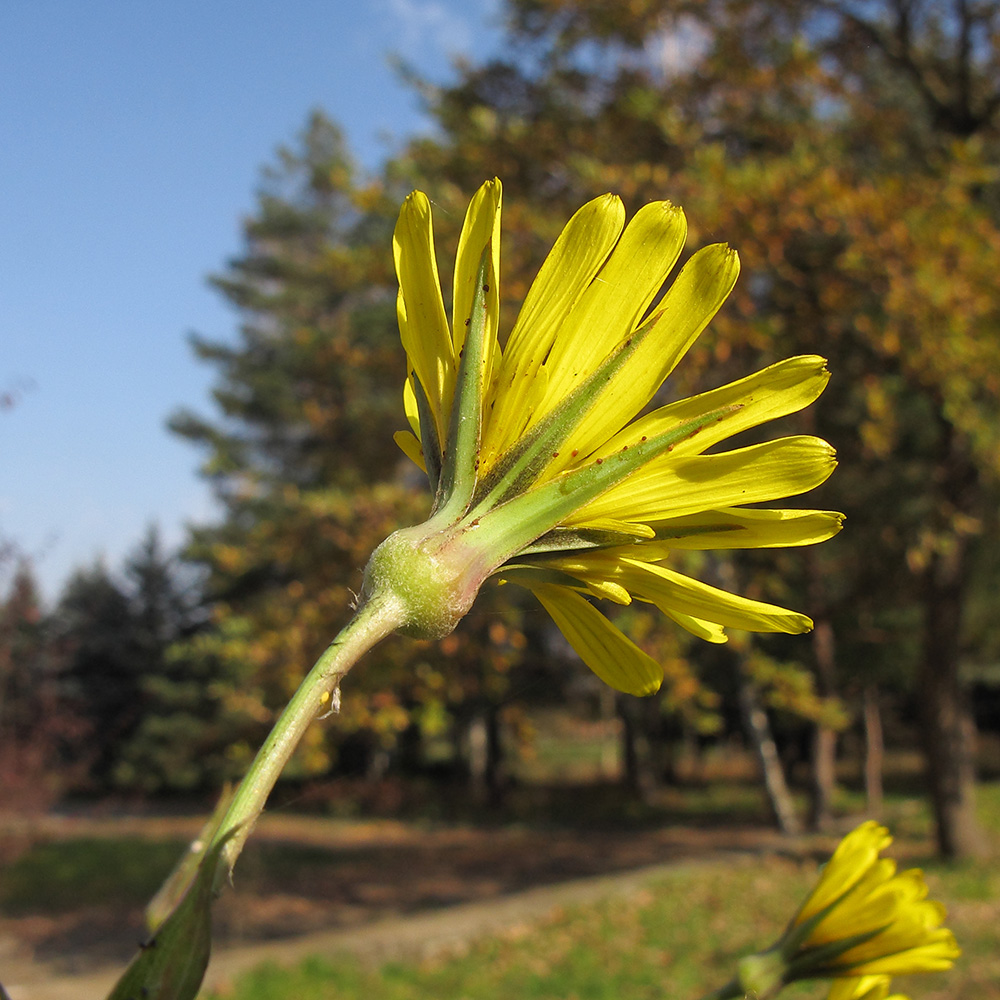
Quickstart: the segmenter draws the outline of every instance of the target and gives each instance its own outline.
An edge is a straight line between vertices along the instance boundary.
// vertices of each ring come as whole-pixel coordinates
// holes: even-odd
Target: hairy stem
[[[226,838],[216,879],[216,889],[228,877],[276,782],[310,724],[325,707],[336,704],[337,690],[341,680],[360,657],[404,622],[406,612],[393,594],[374,593],[319,658],[277,721],[252,763],[214,837],[212,846]]]

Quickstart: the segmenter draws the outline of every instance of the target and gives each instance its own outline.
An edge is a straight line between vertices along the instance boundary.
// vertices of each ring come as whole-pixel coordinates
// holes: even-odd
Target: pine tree
[[[391,435],[396,426],[400,379],[395,324],[395,290],[389,250],[395,210],[378,184],[360,178],[337,127],[319,112],[313,112],[296,148],[281,147],[275,164],[264,171],[256,212],[245,224],[245,252],[210,282],[238,312],[241,327],[237,344],[194,337],[192,343],[197,357],[217,367],[218,379],[213,395],[222,419],[211,422],[186,411],[172,419],[172,429],[209,450],[204,470],[233,511],[276,484],[298,488],[377,482],[397,462]]]
[[[123,587],[128,603],[128,642],[138,675],[140,713],[137,723],[116,751],[112,774],[114,787],[145,792],[188,790],[217,785],[226,772],[222,760],[219,701],[204,667],[179,651],[204,625],[204,616],[198,606],[200,595],[196,575],[175,556],[164,551],[158,529],[153,525],[123,564]]]
[[[61,662],[59,673],[62,693],[84,724],[85,730],[78,738],[74,751],[85,766],[91,787],[102,792],[112,787],[114,767],[122,747],[136,729],[143,711],[141,663],[136,654],[128,596],[103,562],[98,560],[91,567],[75,571],[65,584],[53,614],[52,627],[57,654]]]
[[[7,807],[22,813],[33,808],[44,808],[58,795],[65,780],[59,755],[66,739],[75,729],[74,721],[59,698],[46,619],[31,564],[27,559],[16,557],[11,551],[9,558],[17,560],[8,589],[0,603],[0,808]]]

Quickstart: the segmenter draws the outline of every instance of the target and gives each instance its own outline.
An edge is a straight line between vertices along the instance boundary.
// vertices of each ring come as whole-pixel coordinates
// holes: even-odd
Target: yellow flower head
[[[895,862],[879,855],[892,841],[885,827],[868,820],[844,838],[824,869],[818,883],[790,925],[786,938],[793,948],[792,964],[810,969],[809,975],[860,977],[880,977],[950,969],[960,952],[952,932],[942,926],[946,909],[939,903],[927,899],[927,886],[919,868],[897,873]]]
[[[897,874],[894,862],[879,855],[891,842],[887,829],[869,820],[844,837],[823,871],[818,883],[790,923],[781,939],[769,950],[742,959],[736,987],[764,998],[775,996],[783,986],[798,979],[825,978],[835,979],[827,1000],[907,1000],[899,994],[888,997],[891,976],[950,969],[960,952],[952,932],[941,926],[946,912],[941,904],[927,899],[927,889],[921,871],[914,869]]]
[[[399,325],[409,364],[403,399],[411,429],[396,435],[401,449],[426,471],[436,500],[428,523],[392,535],[374,555],[366,573],[366,593],[392,588],[407,610],[409,632],[426,636],[445,635],[468,609],[484,579],[492,575],[530,588],[586,663],[612,687],[641,695],[658,689],[662,668],[621,633],[586,598],[649,602],[690,632],[712,642],[725,642],[725,628],[798,633],[812,627],[805,615],[717,590],[670,567],[675,550],[790,546],[820,542],[840,530],[842,516],[828,511],[763,509],[746,506],[802,493],[822,483],[835,468],[833,449],[818,437],[798,436],[710,454],[708,449],[734,434],[807,406],[821,393],[829,377],[822,358],[807,355],[782,362],[732,384],[645,412],[661,385],[724,301],[739,274],[738,255],[722,244],[696,252],[650,312],[686,241],[683,211],[667,202],[648,203],[627,224],[621,200],[608,194],[584,205],[567,224],[534,281],[502,350],[499,337],[500,181],[485,183],[470,204],[457,248],[451,321],[444,304],[436,263],[429,200],[419,191],[405,199],[394,235]]]

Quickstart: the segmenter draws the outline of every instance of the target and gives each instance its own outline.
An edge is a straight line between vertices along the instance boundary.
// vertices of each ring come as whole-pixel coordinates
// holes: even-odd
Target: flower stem
[[[738,979],[735,978],[723,986],[701,997],[700,1000],[731,1000],[731,998],[744,997],[745,992]]]
[[[392,592],[376,592],[367,600],[319,658],[282,713],[250,766],[213,838],[211,847],[228,837],[222,851],[216,879],[216,890],[230,874],[277,780],[307,729],[324,705],[336,704],[336,692],[341,680],[360,657],[405,622],[405,610]]]

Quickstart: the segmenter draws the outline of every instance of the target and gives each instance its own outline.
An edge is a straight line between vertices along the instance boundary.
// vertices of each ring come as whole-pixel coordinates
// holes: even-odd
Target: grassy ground
[[[403,1000],[450,1000],[558,998],[568,1000],[694,997],[728,979],[738,956],[769,944],[812,883],[817,865],[771,855],[752,866],[744,861],[696,875],[680,866],[677,874],[631,898],[555,914],[540,925],[518,927],[496,939],[481,942],[462,954],[429,962],[369,968],[349,959],[316,959],[295,970],[262,969],[239,982],[230,1000]],[[141,907],[180,853],[184,838],[164,831],[158,836],[90,836],[38,842],[0,874],[0,917],[58,915],[84,902],[116,910]],[[887,795],[885,819],[898,839],[898,855],[904,866],[924,866],[935,897],[944,901],[965,955],[954,972],[898,984],[917,1000],[1000,1000],[1000,867],[993,863],[946,865],[929,859],[930,818],[923,801],[908,789]],[[653,806],[626,808],[615,788],[571,789],[562,797],[537,798],[538,790],[525,785],[512,800],[514,820],[532,816],[535,835],[554,842],[569,818],[592,831],[600,821],[636,831],[680,824],[705,841],[722,825],[759,820],[766,812],[755,784],[718,778],[669,792]],[[293,893],[298,883],[321,884],[321,876],[342,882],[337,863],[357,869],[367,854],[332,850],[329,841],[312,839],[258,844],[249,851],[240,875],[244,891],[257,867],[270,892]],[[979,799],[983,822],[1000,850],[1000,781],[981,786]],[[858,794],[843,790],[836,805],[843,815],[858,815],[864,807]],[[798,987],[783,995],[804,998],[825,996],[822,987]],[[418,824],[405,829],[422,841],[430,835]],[[373,861],[381,871],[385,864],[381,853]],[[453,878],[467,878],[460,867]]]
[[[38,843],[3,871],[0,881],[0,912],[13,916],[35,913],[49,914],[62,912],[79,905],[83,901],[90,905],[142,906],[151,898],[187,847],[187,841],[172,839],[157,840],[137,837],[118,837],[112,838],[82,837],[75,839]]]
[[[516,927],[496,938],[481,941],[464,953],[418,963],[394,963],[371,969],[350,958],[315,958],[292,970],[264,967],[240,980],[225,1000],[451,1000],[507,1000],[636,1000],[696,997],[728,980],[740,955],[769,945],[815,880],[817,866],[772,856],[753,863],[743,860],[705,871],[681,870],[629,898],[556,913],[542,923]],[[918,856],[930,821],[921,803],[902,799],[888,803],[892,826],[902,838],[898,853],[905,867],[922,864],[933,896],[947,903],[949,924],[963,948],[963,957],[951,972],[896,980],[895,987],[920,1000],[1000,1000],[1000,867],[994,861],[947,864]],[[980,796],[982,820],[1000,847],[1000,783],[982,787]],[[790,998],[825,997],[821,984],[798,984],[782,994]]]
[[[682,872],[629,898],[554,914],[540,925],[515,927],[501,937],[480,942],[464,954],[418,963],[367,968],[352,959],[315,958],[292,971],[265,967],[243,978],[226,1000],[433,1000],[498,1000],[636,1000],[695,997],[727,980],[741,954],[766,946],[778,932],[815,877],[815,867],[772,858],[761,864],[736,863],[706,872]],[[1000,954],[997,947],[997,928],[1000,924],[1000,872],[991,866],[937,867],[927,873],[934,896],[949,901],[950,921],[966,953],[953,972],[897,981],[916,1000],[1000,999]],[[782,996],[805,998],[826,995],[819,985],[790,987]]]

